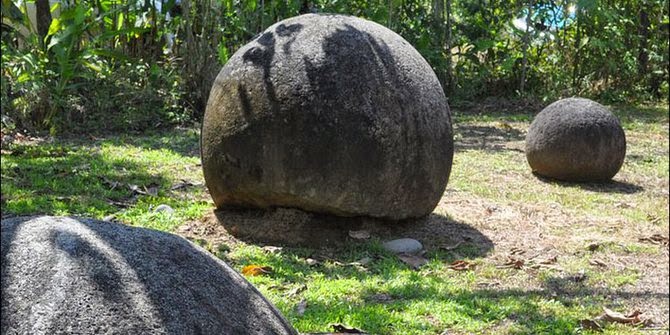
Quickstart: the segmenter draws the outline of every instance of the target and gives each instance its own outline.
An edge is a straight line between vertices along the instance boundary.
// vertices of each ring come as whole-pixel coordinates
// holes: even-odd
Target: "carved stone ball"
[[[235,206],[250,207],[288,207],[343,216],[366,216],[396,219],[424,216],[432,212],[444,192],[451,169],[453,154],[453,138],[449,108],[439,81],[429,65],[411,45],[398,35],[381,25],[351,16],[320,14],[307,14],[276,23],[234,54],[220,72],[212,88],[203,122],[201,145],[202,162],[206,183],[217,207]]]
[[[236,271],[210,253],[179,236],[153,230],[84,218],[35,216],[25,217],[1,218],[1,263],[2,313],[0,333],[9,335],[18,334],[257,334],[298,335],[272,304]]]
[[[617,118],[603,106],[593,101],[582,98],[567,98],[553,103],[548,106],[537,115],[531,124],[526,137],[526,154],[528,162],[534,172],[539,175],[560,180],[582,182],[610,180],[620,169],[624,161],[626,150],[626,141],[624,132]]]

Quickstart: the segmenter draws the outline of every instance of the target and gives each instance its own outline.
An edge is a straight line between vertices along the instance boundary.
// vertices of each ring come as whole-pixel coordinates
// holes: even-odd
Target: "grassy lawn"
[[[378,334],[458,334],[481,333],[506,334],[668,334],[668,244],[669,214],[668,105],[651,107],[613,107],[626,131],[628,145],[625,165],[610,184],[571,184],[540,179],[531,174],[523,153],[525,136],[532,114],[490,114],[486,116],[454,112],[456,153],[450,183],[431,217],[393,224],[362,218],[349,219],[342,227],[368,230],[372,238],[363,240],[341,237],[339,242],[316,247],[273,246],[235,233],[246,225],[282,230],[281,224],[296,226],[276,234],[290,236],[298,228],[323,219],[296,210],[278,209],[265,214],[255,211],[212,214],[213,204],[204,185],[198,153],[198,131],[185,128],[165,133],[51,140],[23,138],[3,147],[1,164],[2,178],[2,216],[37,214],[80,215],[173,232],[188,237],[240,271],[248,264],[269,267],[266,274],[246,277],[283,312],[290,322],[302,333],[333,331],[332,324],[340,324]],[[382,241],[404,237],[416,238],[424,244],[427,263],[416,270],[380,246]],[[603,332],[588,329],[581,320],[590,320],[602,314],[604,307],[624,314],[638,310],[654,321],[646,326],[599,321]],[[175,212],[156,211],[158,205],[169,205]],[[453,265],[455,261],[465,261],[466,269]],[[666,239],[649,238],[658,234]]]

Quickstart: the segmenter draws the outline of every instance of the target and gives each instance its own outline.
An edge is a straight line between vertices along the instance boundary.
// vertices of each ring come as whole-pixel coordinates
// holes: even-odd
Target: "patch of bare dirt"
[[[427,249],[451,245],[463,241],[477,247],[482,256],[494,246],[489,239],[471,226],[457,221],[438,213],[434,213],[424,218],[393,222],[365,217],[338,217],[307,212],[298,209],[284,208],[275,208],[270,210],[250,209],[233,209],[217,210],[208,214],[199,222],[190,222],[178,229],[177,233],[193,239],[203,239],[215,243],[223,242],[231,244],[242,242],[286,246],[294,246],[318,248],[332,247],[336,248],[352,241],[351,232],[366,231],[372,237],[384,240],[406,237],[420,240]]]
[[[448,191],[436,210],[451,213],[456,220],[467,223],[489,239],[495,247],[484,257],[484,262],[501,266],[507,264],[511,267],[517,265],[531,274],[530,280],[521,277],[516,280],[509,278],[502,279],[496,283],[496,289],[518,289],[531,292],[560,296],[564,299],[577,301],[590,296],[599,296],[614,306],[624,306],[629,309],[637,309],[646,313],[657,324],[668,326],[668,314],[670,310],[668,289],[669,275],[668,244],[657,242],[658,253],[627,251],[626,246],[632,245],[645,246],[639,241],[649,234],[653,228],[629,224],[621,218],[604,218],[579,215],[556,204],[547,205],[513,203],[507,204],[496,203],[467,194]],[[631,284],[613,288],[606,285],[587,285],[587,278],[580,278],[580,272],[563,268],[561,263],[581,260],[586,256],[592,256],[587,268],[593,271],[608,271],[637,273],[640,279]],[[537,268],[548,268],[553,270],[553,276],[544,281],[535,280],[532,276]],[[613,246],[618,250],[598,252],[598,249]],[[510,264],[510,259],[520,261],[520,264]],[[668,236],[667,232],[660,232],[659,236]]]

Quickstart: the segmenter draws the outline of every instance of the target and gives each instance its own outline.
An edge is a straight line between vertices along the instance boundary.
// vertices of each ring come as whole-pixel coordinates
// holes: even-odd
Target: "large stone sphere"
[[[156,231],[89,219],[41,216],[3,218],[1,224],[1,256],[2,320],[0,326],[0,334],[263,334],[298,334],[275,307],[233,269],[203,249],[178,236]]]
[[[254,207],[291,207],[343,216],[368,216],[395,219],[424,216],[432,212],[444,191],[452,165],[453,139],[449,109],[440,83],[429,65],[411,45],[398,35],[381,25],[354,17],[338,15],[309,14],[288,19],[275,24],[234,54],[220,72],[212,88],[203,122],[201,145],[202,162],[206,183],[217,207],[233,206]]]
[[[537,115],[531,124],[526,137],[526,154],[528,162],[534,172],[539,175],[560,180],[581,182],[610,180],[619,170],[623,163],[626,151],[626,142],[624,132],[617,118],[603,106],[593,101],[582,98],[567,98],[553,103],[548,106]]]

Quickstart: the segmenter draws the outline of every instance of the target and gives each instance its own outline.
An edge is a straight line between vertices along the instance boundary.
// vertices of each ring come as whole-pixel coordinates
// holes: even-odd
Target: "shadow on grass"
[[[411,323],[410,329],[422,329],[439,328],[438,332],[449,330],[483,333],[546,334],[570,334],[579,331],[580,320],[594,317],[601,313],[603,307],[612,307],[629,299],[659,303],[668,299],[668,294],[663,292],[638,292],[598,286],[589,286],[579,281],[578,276],[551,275],[544,279],[540,288],[527,289],[519,288],[495,288],[495,282],[487,288],[474,288],[467,284],[468,273],[453,273],[453,276],[445,276],[440,272],[449,270],[429,266],[430,270],[413,271],[389,254],[362,244],[352,244],[337,251],[336,255],[322,259],[318,250],[300,249],[285,249],[269,256],[263,261],[256,259],[241,259],[242,264],[252,264],[260,262],[273,268],[274,272],[268,275],[289,286],[272,286],[267,289],[283,295],[301,294],[294,289],[300,286],[309,287],[319,292],[325,289],[322,283],[311,283],[311,278],[319,278],[330,283],[338,282],[359,287],[360,291],[352,295],[346,287],[338,289],[336,284],[330,298],[322,299],[311,294],[295,298],[306,301],[307,308],[299,314],[293,309],[285,309],[284,314],[293,324],[303,328],[307,325],[323,325],[331,323],[342,323],[377,334],[398,333],[397,325]],[[363,255],[373,260],[364,267],[350,264]],[[305,257],[312,257],[320,262],[315,265],[309,265],[302,261]],[[584,311],[580,315],[575,315],[574,308]],[[302,329],[310,331],[324,331],[327,329]],[[333,266],[334,259],[342,263]]]
[[[649,124],[650,123],[667,123],[669,118],[669,112],[668,105],[662,106],[661,105],[655,106],[630,106],[622,105],[620,106],[613,106],[610,108],[613,112],[617,116],[624,125],[633,122]]]
[[[227,208],[214,211],[217,220],[230,234],[243,241],[253,243],[317,248],[332,247],[340,247],[355,240],[349,235],[349,231],[368,231],[371,237],[386,240],[401,238],[413,238],[421,241],[426,249],[452,244],[456,241],[465,241],[473,247],[474,256],[483,256],[494,247],[489,238],[471,226],[451,219],[443,215],[434,213],[422,218],[397,221],[391,221],[365,217],[342,217],[306,212],[298,209],[280,208],[267,209]]]
[[[460,139],[454,141],[456,151],[478,150],[489,151],[497,151],[510,150],[524,153],[523,146],[514,147],[509,145],[510,142],[519,142],[525,140],[525,134],[517,129],[511,128],[500,128],[492,126],[486,126],[465,124],[454,126],[454,134],[460,135]]]
[[[127,144],[145,149],[156,150],[168,150],[176,153],[182,156],[189,157],[200,157],[200,135],[199,130],[189,129],[174,129],[167,131],[163,131],[149,132],[145,133],[140,136],[126,135],[117,136],[103,141],[117,145],[122,144]]]
[[[625,182],[613,180],[598,182],[570,182],[558,180],[540,175],[533,172],[533,175],[539,180],[548,184],[553,184],[565,187],[574,187],[589,191],[603,193],[632,194],[638,193],[644,191],[644,188],[641,186]]]
[[[96,146],[79,146],[63,143],[58,144],[42,144],[34,146],[17,146],[12,148],[12,155],[2,156],[2,212],[5,217],[9,215],[58,214],[67,213],[93,216],[117,211],[119,207],[123,208],[131,205],[136,200],[137,192],[131,189],[131,185],[136,185],[140,191],[148,187],[169,187],[169,182],[163,175],[150,175],[148,164],[140,164],[124,159],[111,159],[103,156]]]
[[[446,263],[439,257],[429,257],[432,262],[420,271],[414,271],[390,254],[367,243],[353,242],[334,251],[298,248],[285,248],[278,252],[261,256],[253,255],[236,260],[242,264],[265,264],[274,270],[269,276],[283,284],[270,286],[268,290],[283,297],[306,301],[307,309],[300,313],[291,308],[284,308],[285,317],[300,328],[333,323],[342,323],[377,334],[399,333],[396,325],[410,323],[410,329],[437,329],[482,333],[547,334],[571,334],[579,330],[580,320],[594,317],[601,313],[603,307],[613,307],[630,299],[659,303],[668,299],[668,293],[650,291],[640,292],[588,285],[576,276],[551,274],[544,279],[539,288],[496,288],[496,279],[487,287],[473,287],[468,283],[469,272],[455,272],[450,276],[444,276]],[[371,262],[363,266],[355,264],[362,257],[370,258]],[[302,296],[296,288],[310,288],[312,293]],[[329,298],[323,299],[313,294],[329,290]],[[303,260],[309,256],[319,262],[312,266]],[[302,329],[302,331],[324,331],[328,329]],[[583,311],[581,315],[575,315],[575,308]],[[321,283],[312,283],[313,278],[319,278]]]
[[[586,314],[580,317],[565,311],[572,306],[579,306],[600,312],[603,306],[603,300],[615,302],[617,298],[668,299],[668,294],[654,293],[624,292],[608,289],[584,289],[579,296],[557,295],[550,289],[525,290],[519,289],[486,289],[445,291],[438,284],[420,285],[407,284],[407,285],[385,289],[369,288],[356,303],[342,303],[338,301],[330,301],[308,300],[305,315],[299,316],[294,313],[287,313],[287,317],[292,323],[312,319],[318,320],[322,314],[339,315],[347,315],[351,309],[360,310],[359,319],[350,319],[357,327],[375,334],[394,333],[394,324],[414,322],[417,329],[436,326],[441,330],[467,331],[476,333],[550,334],[572,334],[580,332],[580,320],[594,318],[599,314]],[[410,320],[398,318],[398,314],[405,312],[416,312],[418,308],[420,315]],[[432,313],[443,308],[451,310],[448,317],[440,319]],[[380,295],[385,297],[383,301],[379,301]]]

